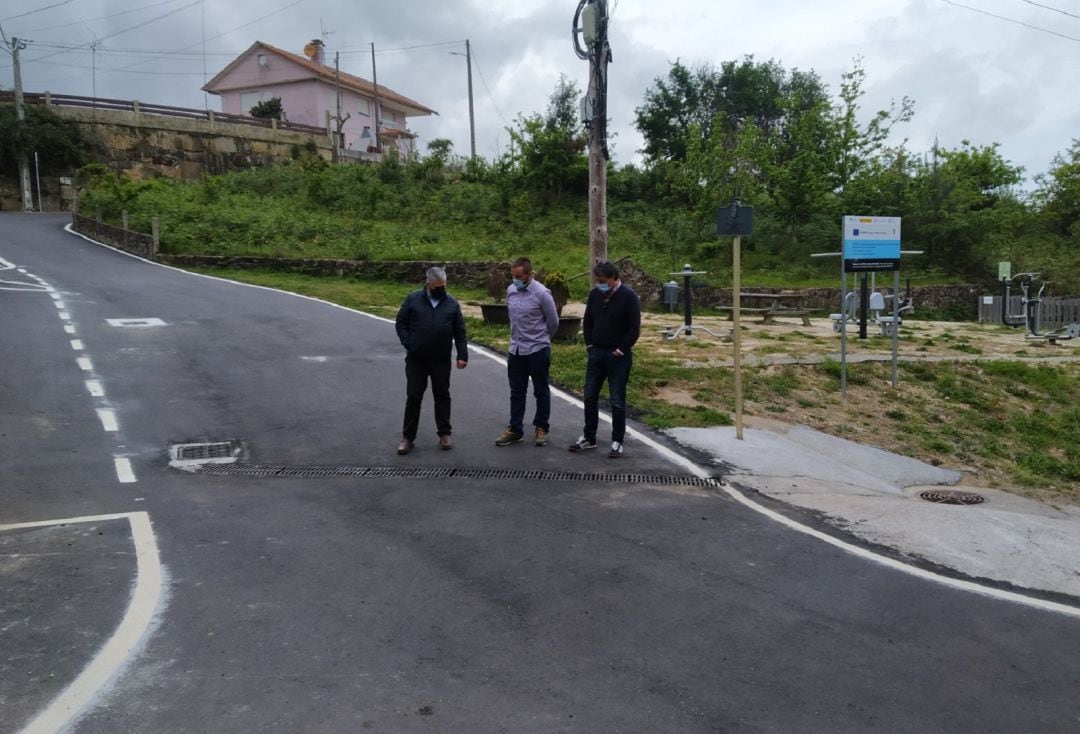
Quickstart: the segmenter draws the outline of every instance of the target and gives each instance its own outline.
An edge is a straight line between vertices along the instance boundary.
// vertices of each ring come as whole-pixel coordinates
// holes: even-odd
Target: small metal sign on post
[[[717,236],[733,236],[733,277],[732,300],[733,340],[734,353],[733,358],[736,436],[738,440],[743,440],[743,398],[740,320],[741,298],[741,237],[752,235],[753,208],[740,206],[737,196],[733,196],[731,206],[717,210]]]

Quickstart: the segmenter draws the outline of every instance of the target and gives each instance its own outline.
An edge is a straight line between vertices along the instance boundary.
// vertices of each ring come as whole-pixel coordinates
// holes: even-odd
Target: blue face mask
[[[522,290],[526,289],[528,285],[528,281],[520,279],[513,279],[513,284],[518,290]]]
[[[606,283],[598,283],[596,287],[602,293],[607,293],[611,288],[610,284]]]

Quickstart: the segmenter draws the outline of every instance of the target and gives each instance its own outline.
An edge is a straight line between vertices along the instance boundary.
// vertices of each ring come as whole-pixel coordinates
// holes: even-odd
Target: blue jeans
[[[509,355],[507,370],[511,396],[510,420],[507,428],[515,433],[520,434],[524,433],[523,424],[526,407],[526,396],[529,380],[532,380],[536,406],[536,411],[533,423],[534,427],[549,431],[551,396],[549,381],[549,374],[552,349],[548,347],[529,355]]]
[[[627,353],[620,357],[615,356],[610,348],[593,347],[588,354],[584,393],[585,416],[584,437],[592,442],[596,442],[599,419],[599,398],[603,382],[607,381],[609,390],[612,419],[612,442],[623,442],[625,434],[626,416],[626,391],[632,364],[632,353]]]

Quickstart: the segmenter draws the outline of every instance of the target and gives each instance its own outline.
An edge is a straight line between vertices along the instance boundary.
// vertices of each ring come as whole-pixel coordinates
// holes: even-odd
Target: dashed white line
[[[134,473],[130,460],[124,457],[114,457],[114,462],[117,476],[119,483],[136,483],[137,479]]]
[[[57,300],[58,301],[54,301],[54,305],[55,305],[57,309],[62,310],[66,309],[66,305],[61,301]]]
[[[97,413],[103,427],[106,432],[115,432],[119,430],[116,414],[112,409],[97,409]]]
[[[81,370],[88,372],[93,371],[93,366],[91,360],[87,357],[79,357],[76,361]]]
[[[85,381],[86,388],[92,397],[99,398],[104,397],[105,393],[101,382],[97,380],[89,380]]]
[[[66,333],[71,334],[76,334],[76,327],[72,324],[65,324],[64,328]]]
[[[62,295],[57,292],[53,291],[55,292],[50,292],[50,296],[53,300],[58,301],[62,300]]]
[[[70,319],[71,317],[70,313],[61,311],[63,312],[58,313],[60,319],[65,321]]]
[[[73,350],[78,351],[83,351],[85,347],[82,341],[78,339],[74,339],[70,342]]]

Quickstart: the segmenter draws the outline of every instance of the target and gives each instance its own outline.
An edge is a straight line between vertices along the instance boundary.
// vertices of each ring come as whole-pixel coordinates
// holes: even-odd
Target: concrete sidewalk
[[[928,487],[957,484],[961,474],[825,434],[803,426],[792,427],[776,421],[757,421],[745,431],[743,441],[736,440],[734,428],[676,429],[669,432],[681,445],[709,454],[719,464],[735,467],[727,476],[728,480],[790,504],[822,513],[828,521],[866,541],[890,547],[910,557],[945,566],[967,575],[1007,583],[1020,587],[1080,596],[1080,506],[1054,506],[996,490],[964,487],[987,498],[982,505],[960,506],[929,503],[917,496]]]

